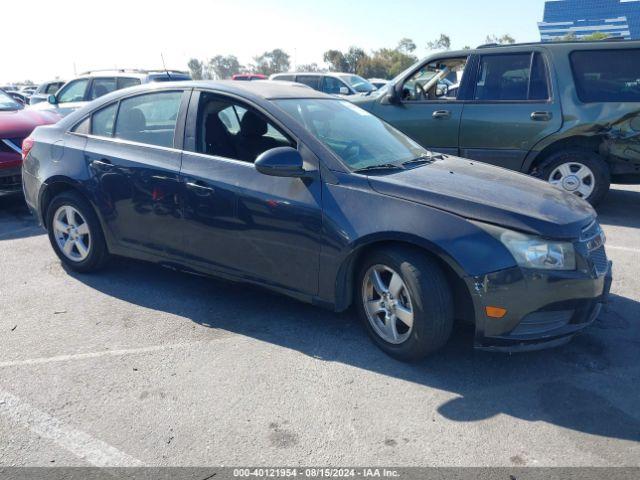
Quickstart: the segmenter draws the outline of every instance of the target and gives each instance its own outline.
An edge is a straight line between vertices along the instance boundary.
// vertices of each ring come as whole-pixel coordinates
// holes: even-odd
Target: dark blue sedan
[[[350,103],[301,86],[276,82],[184,82],[144,86],[104,96],[52,126],[40,127],[24,143],[23,185],[28,204],[47,230],[55,252],[69,269],[88,273],[105,266],[111,254],[142,259],[182,269],[255,284],[338,311],[355,305],[374,341],[386,352],[405,361],[422,357],[447,343],[455,318],[474,323],[477,348],[525,351],[564,343],[595,319],[609,291],[611,268],[604,249],[604,237],[593,209],[584,201],[536,179],[496,167],[428,151],[381,120]]]

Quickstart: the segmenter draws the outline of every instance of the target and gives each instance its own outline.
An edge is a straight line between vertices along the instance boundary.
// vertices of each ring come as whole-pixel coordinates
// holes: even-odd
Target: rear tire
[[[608,165],[602,157],[594,152],[578,148],[559,151],[553,154],[543,161],[537,169],[536,176],[584,199],[594,206],[598,205],[604,198],[609,190],[611,181],[611,177]]]
[[[369,334],[378,347],[394,358],[403,361],[417,361],[442,348],[450,338],[454,322],[454,312],[452,291],[443,272],[437,263],[425,253],[405,247],[387,247],[374,252],[365,259],[358,273],[356,288],[358,312]],[[387,286],[386,297],[379,294],[374,284],[374,277],[382,281],[379,287]],[[409,318],[408,311],[412,314],[410,328],[402,319]],[[374,315],[372,312],[380,309],[381,302],[385,308]]]
[[[73,191],[66,191],[53,198],[46,211],[46,223],[50,242],[55,252],[65,266],[77,272],[87,273],[99,270],[106,264],[109,256],[100,223],[93,208],[87,200],[78,193]]]

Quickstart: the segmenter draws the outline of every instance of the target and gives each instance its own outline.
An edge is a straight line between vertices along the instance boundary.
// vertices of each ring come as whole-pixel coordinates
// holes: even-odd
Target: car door
[[[85,153],[86,161],[94,181],[98,205],[113,238],[123,247],[166,257],[181,254],[182,245],[179,189],[180,150],[189,91],[177,90],[169,90],[127,97],[93,113]]]
[[[307,179],[266,176],[256,171],[253,162],[260,153],[278,146],[296,146],[295,142],[282,126],[253,106],[223,95],[209,92],[194,92],[189,109],[181,174],[184,190],[184,247],[189,260],[208,271],[249,279],[309,295],[317,295],[321,224],[321,185],[316,159],[310,151],[298,145],[309,169],[316,170],[317,175]]]
[[[453,70],[463,71],[467,58],[445,58],[424,64],[405,78],[399,90],[401,93],[397,101],[393,103],[382,101],[375,106],[374,113],[406,134],[428,149],[447,154],[458,155],[458,139],[460,122],[463,108],[463,101],[455,96],[449,96],[434,84],[428,93],[423,88],[428,88],[431,80],[436,75],[440,75],[444,78],[451,77],[456,79],[459,72]]]
[[[562,113],[558,97],[553,90],[547,61],[543,52],[534,50],[518,53],[493,53],[474,57],[474,78],[469,99],[465,103],[460,132],[460,151],[462,156],[520,171],[526,155],[539,141],[560,129],[562,125]]]

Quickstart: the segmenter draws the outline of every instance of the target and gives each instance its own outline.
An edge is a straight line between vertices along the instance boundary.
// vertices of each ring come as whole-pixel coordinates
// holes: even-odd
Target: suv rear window
[[[640,49],[621,49],[615,50],[605,49],[607,50],[583,51],[574,51],[570,57],[578,96],[581,101],[586,103],[593,102],[640,102]]]

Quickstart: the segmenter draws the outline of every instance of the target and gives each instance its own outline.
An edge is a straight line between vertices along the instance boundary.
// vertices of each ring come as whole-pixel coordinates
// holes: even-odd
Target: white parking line
[[[627,252],[640,253],[640,249],[636,248],[619,246],[607,245],[606,244],[606,249],[613,250],[625,251]]]
[[[86,433],[68,426],[58,419],[38,409],[7,392],[0,390],[0,414],[25,427],[41,437],[51,440],[78,457],[95,466],[102,467],[129,467],[144,466],[143,462]]]
[[[27,365],[33,365],[76,360],[96,358],[108,356],[118,356],[145,353],[194,346],[195,342],[190,343],[185,343],[164,345],[160,345],[130,349],[107,350],[96,352],[62,355],[50,357],[44,357],[20,360],[6,361],[0,362],[0,368]]]

